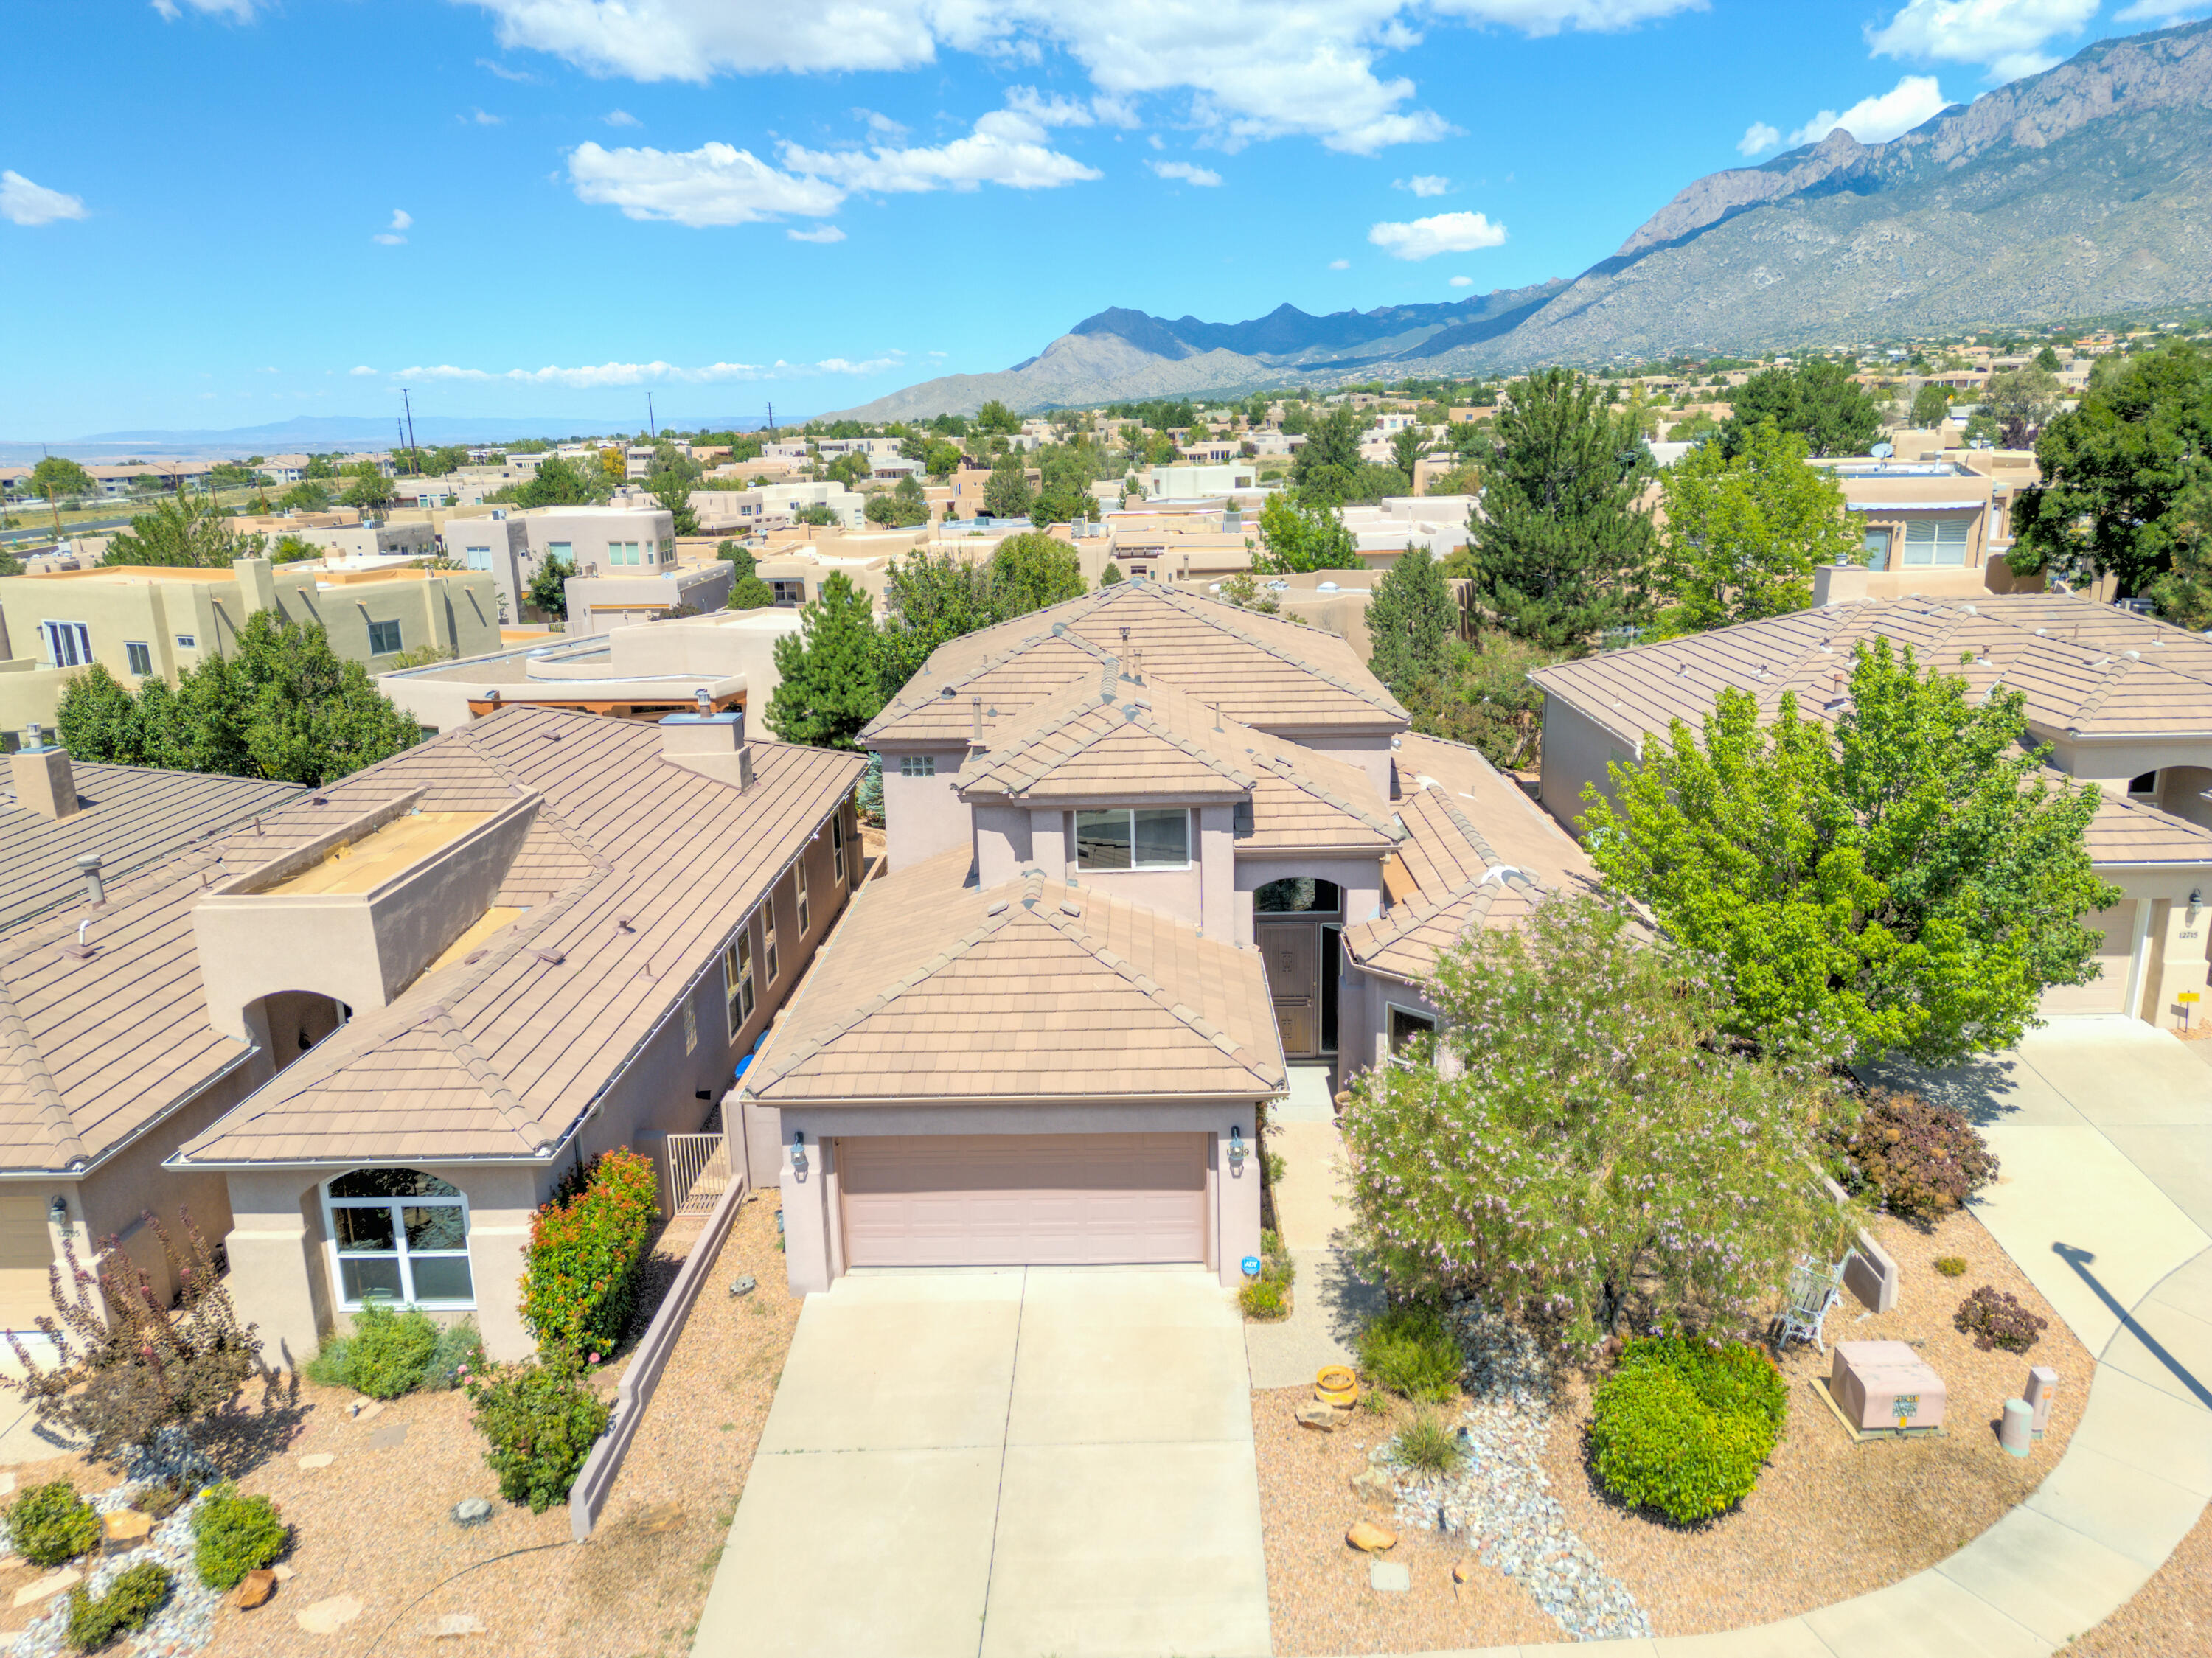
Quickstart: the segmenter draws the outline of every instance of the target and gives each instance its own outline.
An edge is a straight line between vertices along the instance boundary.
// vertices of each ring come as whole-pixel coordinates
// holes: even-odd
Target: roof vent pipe
[[[971,696],[972,721],[971,726],[971,741],[980,746],[983,737],[982,715],[982,700],[979,695]]]
[[[87,854],[78,858],[76,862],[82,875],[86,901],[94,907],[104,905],[106,899],[101,873],[102,858],[97,854]]]

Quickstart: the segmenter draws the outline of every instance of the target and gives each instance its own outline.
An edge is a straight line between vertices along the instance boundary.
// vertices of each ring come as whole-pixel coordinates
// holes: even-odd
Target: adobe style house
[[[700,1128],[844,906],[861,867],[850,795],[864,767],[857,756],[746,740],[740,714],[678,714],[653,725],[516,708],[448,732],[341,781],[289,799],[106,884],[102,902],[54,907],[0,935],[0,1098],[34,1157],[126,1157],[138,1172],[129,1201],[173,1213],[181,1199],[211,1237],[227,1236],[232,1293],[275,1362],[295,1364],[370,1298],[417,1304],[445,1319],[473,1315],[494,1357],[529,1351],[517,1288],[531,1214],[567,1174],[599,1151]],[[27,1233],[0,1239],[17,1269],[43,1272],[54,1250]]]
[[[1962,676],[1977,699],[2000,683],[2026,695],[2029,732],[2055,771],[2100,787],[2100,805],[2086,837],[2096,874],[2122,890],[2120,903],[2083,921],[2101,935],[2100,976],[2087,986],[2053,987],[2041,1002],[2044,1014],[2123,1013],[2172,1028],[2203,1015],[2178,997],[2207,988],[2206,901],[2212,896],[2212,640],[2121,609],[2072,595],[2040,593],[1838,601],[1784,616],[1559,664],[1530,676],[1545,694],[1540,799],[1562,824],[1576,823],[1586,785],[1610,793],[1607,763],[1628,764],[1676,718],[1697,730],[1724,685],[1750,692],[1769,713],[1792,692],[1802,714],[1834,720],[1846,710],[1854,648],[1878,636],[1914,648],[1919,665]]]
[[[1146,580],[1114,586],[944,645],[862,735],[883,757],[889,872],[866,887],[741,1083],[750,1145],[778,1140],[793,1286],[816,1291],[855,1266],[1103,1262],[1200,1263],[1232,1285],[1259,1243],[1258,1125],[1264,1103],[1285,1093],[1292,1062],[1356,1072],[1437,1018],[1417,981],[1468,927],[1507,925],[1540,889],[1588,878],[1580,849],[1470,749],[1406,735],[1407,716],[1340,638]]]

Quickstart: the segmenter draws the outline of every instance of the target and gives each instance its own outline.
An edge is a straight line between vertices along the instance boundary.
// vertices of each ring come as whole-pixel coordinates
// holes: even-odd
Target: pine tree
[[[1438,566],[1425,545],[1413,545],[1400,557],[1376,586],[1366,615],[1371,647],[1370,668],[1395,693],[1401,693],[1441,668],[1457,626],[1457,607]]]
[[[1605,630],[1642,625],[1650,614],[1647,586],[1655,540],[1651,520],[1638,504],[1653,466],[1648,450],[1605,402],[1600,385],[1571,371],[1551,368],[1522,381],[1496,422],[1497,450],[1487,471],[1483,518],[1473,527],[1475,602],[1480,612],[1514,635],[1551,647],[1580,651],[1594,647]]]
[[[996,461],[984,488],[984,510],[993,518],[1018,518],[1027,514],[1035,495],[1027,480],[1022,452],[1011,449]]]
[[[819,598],[802,608],[800,633],[777,640],[773,654],[781,681],[770,697],[764,716],[769,729],[785,742],[830,748],[853,749],[857,733],[883,705],[878,665],[878,637],[867,596],[840,572],[824,580]]]

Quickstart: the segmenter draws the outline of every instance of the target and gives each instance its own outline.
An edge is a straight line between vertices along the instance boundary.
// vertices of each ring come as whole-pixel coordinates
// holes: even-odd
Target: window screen
[[[368,641],[370,654],[374,655],[397,653],[403,649],[400,623],[397,620],[370,622],[368,625]]]

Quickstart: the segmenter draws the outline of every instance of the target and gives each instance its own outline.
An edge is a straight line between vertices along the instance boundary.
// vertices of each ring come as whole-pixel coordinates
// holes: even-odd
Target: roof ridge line
[[[1026,633],[997,655],[987,655],[979,664],[963,674],[954,676],[961,684],[970,683],[1039,643],[1059,636],[1085,653],[1111,659],[1111,653],[1073,632],[1064,622],[1056,621],[1042,629]],[[866,722],[869,727],[888,714],[910,713],[941,699],[941,693],[920,693],[910,705],[902,708],[896,698]],[[1088,608],[1096,608],[1096,602],[1107,590],[1101,589],[1063,604],[1074,604],[1094,601]],[[1009,626],[1062,608],[1056,604],[1043,611],[1030,612],[1001,625]],[[909,685],[925,677],[930,659],[927,659],[908,682]],[[939,650],[975,635],[969,635],[946,641],[930,653],[933,659]]]
[[[2077,706],[2074,714],[2076,723],[2095,715],[2122,679],[2139,664],[2119,652],[2108,654],[2104,677],[2094,690]]]
[[[1213,617],[1200,616],[1201,620],[1293,667],[1301,670],[1387,713],[1406,714],[1406,710],[1389,702],[1380,701],[1364,690],[1317,665],[1293,656],[1285,649]],[[1210,596],[1187,592],[1162,586],[1158,591],[1164,596],[1171,595],[1171,601],[1202,602],[1229,611],[1243,614],[1243,607]]]
[[[533,1152],[550,1144],[537,1120],[528,1114],[507,1079],[475,1046],[443,1003],[435,1003],[417,1023],[431,1029],[482,1089],[504,1121]]]
[[[1494,847],[1450,798],[1448,792],[1439,787],[1435,792],[1442,797],[1440,804],[1488,866],[1504,865],[1505,860],[1499,856]]]
[[[1270,774],[1388,836],[1395,845],[1409,838],[1401,823],[1384,822],[1370,815],[1365,810],[1356,804],[1339,798],[1317,782],[1305,778],[1292,764],[1279,756],[1262,756],[1255,749],[1255,757]]]
[[[24,1072],[39,1119],[63,1157],[70,1162],[88,1161],[90,1154],[33,1032],[18,1009],[3,976],[0,978],[0,1041],[14,1052],[18,1066]]]

